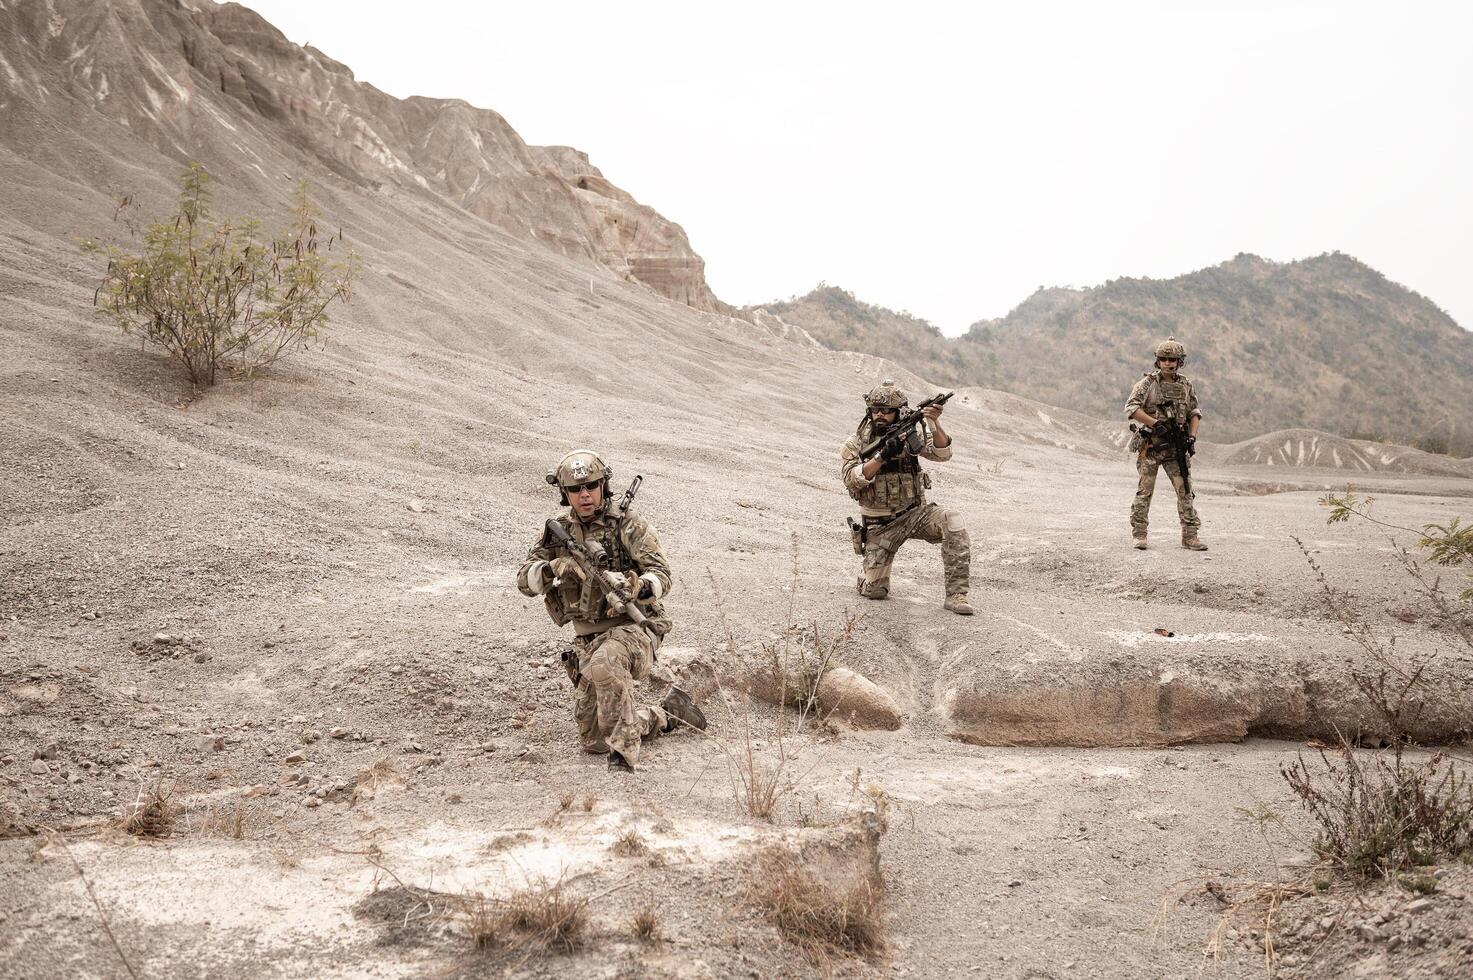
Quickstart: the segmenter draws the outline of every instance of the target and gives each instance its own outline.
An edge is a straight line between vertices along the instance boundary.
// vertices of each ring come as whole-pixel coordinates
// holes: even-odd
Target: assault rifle
[[[1139,434],[1147,444],[1154,438],[1158,438],[1171,450],[1179,466],[1182,477],[1184,491],[1189,497],[1192,493],[1190,479],[1190,456],[1195,454],[1195,438],[1191,436],[1187,427],[1170,416],[1159,418],[1155,427],[1132,424],[1131,428]]]
[[[547,519],[542,546],[561,548],[572,558],[584,577],[606,601],[609,609],[615,615],[625,615],[648,633],[653,634],[646,618],[635,602],[635,597],[631,594],[624,576],[607,568],[608,557],[602,545],[596,541],[580,543],[573,539],[556,519]]]
[[[877,436],[858,451],[861,462],[868,461],[881,451],[888,440],[892,439],[901,440],[905,439],[910,431],[924,419],[924,409],[933,405],[944,406],[947,400],[954,396],[954,392],[946,392],[927,399],[919,403],[915,409],[900,416],[896,423],[886,428],[883,433]]]

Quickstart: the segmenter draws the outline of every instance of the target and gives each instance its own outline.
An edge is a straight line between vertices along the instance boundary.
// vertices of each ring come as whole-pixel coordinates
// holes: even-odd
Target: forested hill
[[[1003,318],[975,323],[962,338],[949,339],[924,320],[863,303],[841,288],[823,286],[803,297],[764,306],[832,348],[858,350],[895,359],[938,384],[989,386],[1105,418],[1118,414],[1131,382],[1150,367],[1152,346],[1170,333],[1190,350],[1186,372],[1197,381],[1214,441],[1232,441],[1291,427],[1309,427],[1346,435],[1380,438],[1466,456],[1473,450],[1473,337],[1435,305],[1349,256],[1337,253],[1281,264],[1244,254],[1217,266],[1170,279],[1117,279],[1089,289],[1040,289]]]

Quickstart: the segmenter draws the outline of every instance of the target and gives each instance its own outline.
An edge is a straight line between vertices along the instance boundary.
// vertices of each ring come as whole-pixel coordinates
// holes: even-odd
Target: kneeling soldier
[[[945,608],[962,616],[974,613],[968,599],[970,568],[970,542],[957,514],[924,499],[931,480],[919,465],[922,458],[942,463],[952,457],[951,439],[939,423],[943,405],[933,404],[922,409],[925,419],[907,433],[897,433],[885,442],[885,448],[868,461],[861,461],[860,450],[898,422],[907,402],[906,394],[888,379],[865,395],[867,410],[855,433],[841,448],[842,476],[845,487],[861,507],[863,527],[856,530],[856,550],[863,550],[863,566],[857,585],[859,593],[869,599],[885,599],[889,594],[891,565],[902,543],[914,538],[940,544],[945,577]]]
[[[592,451],[574,450],[546,478],[559,488],[561,500],[570,510],[554,519],[565,535],[546,533],[531,549],[517,576],[518,589],[527,596],[544,595],[547,611],[557,625],[573,624],[577,635],[567,659],[568,672],[576,686],[575,714],[584,751],[608,754],[609,769],[632,770],[639,760],[642,739],[669,732],[681,724],[703,731],[707,720],[685,692],[673,687],[659,707],[634,707],[631,683],[648,675],[660,642],[672,626],[659,600],[671,589],[670,569],[652,525],[628,508],[627,499],[611,509],[607,490],[612,471]],[[589,556],[607,561],[596,569],[587,560]],[[581,560],[573,554],[574,546],[586,550]]]

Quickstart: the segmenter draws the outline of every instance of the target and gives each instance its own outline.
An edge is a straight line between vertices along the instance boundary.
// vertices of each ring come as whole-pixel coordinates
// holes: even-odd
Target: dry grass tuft
[[[350,805],[354,805],[363,800],[372,800],[385,786],[402,784],[402,780],[392,761],[386,757],[378,760],[370,766],[360,771],[355,780]]]
[[[583,812],[591,812],[597,803],[599,798],[596,794],[590,793],[583,797],[580,805]]]
[[[660,941],[658,913],[657,907],[652,900],[642,905],[631,921],[630,928],[631,933],[638,939],[644,942],[652,943]]]
[[[159,838],[168,837],[172,832],[178,810],[169,792],[164,789],[161,782],[157,782],[151,789],[141,789],[135,801],[128,806],[122,819],[122,829],[130,835]]]
[[[522,934],[523,943],[530,948],[543,951],[572,952],[580,946],[588,920],[589,899],[573,896],[561,878],[554,881],[539,881],[502,901],[498,921]]]
[[[648,853],[649,849],[647,842],[636,828],[629,828],[615,839],[610,849],[613,854],[619,857],[636,857]]]
[[[506,939],[500,910],[479,893],[460,897],[457,904],[462,920],[464,933],[477,951],[486,951],[502,946]]]
[[[573,808],[576,798],[574,793],[570,792],[565,792],[560,795],[559,800],[558,812],[565,812],[569,811]]]
[[[236,840],[242,840],[246,838],[245,823],[249,811],[244,797],[236,796],[233,803],[217,802],[209,804],[197,814],[198,819],[197,828],[199,833]]]
[[[877,874],[865,875],[846,889],[836,889],[821,881],[803,867],[798,856],[785,853],[770,856],[761,866],[751,891],[753,901],[783,935],[800,947],[813,962],[821,965],[836,952],[872,958],[884,951],[880,905],[884,887]]]

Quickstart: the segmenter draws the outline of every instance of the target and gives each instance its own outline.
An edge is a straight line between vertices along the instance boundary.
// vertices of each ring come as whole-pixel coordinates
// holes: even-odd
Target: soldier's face
[[[1168,376],[1176,374],[1180,362],[1178,358],[1166,357],[1161,357],[1156,360],[1160,370]]]
[[[565,491],[571,506],[579,517],[585,519],[594,515],[603,503],[603,489],[601,479],[567,487]]]
[[[899,413],[898,409],[890,408],[886,408],[882,406],[872,406],[870,410],[871,418],[876,425],[885,426],[892,425],[898,421]]]

